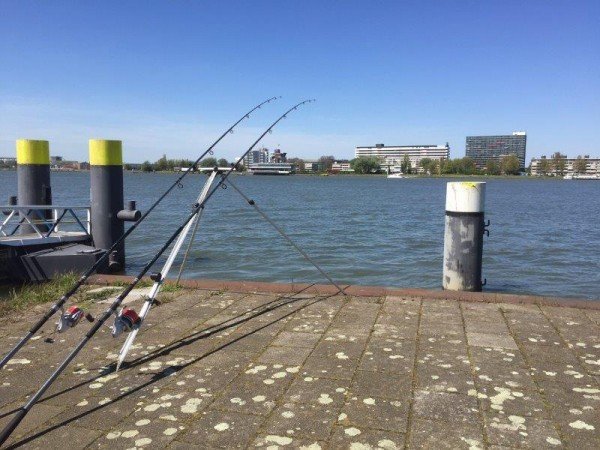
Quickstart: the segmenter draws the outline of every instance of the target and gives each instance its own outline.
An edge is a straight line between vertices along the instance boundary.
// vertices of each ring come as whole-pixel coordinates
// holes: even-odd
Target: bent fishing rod
[[[25,336],[4,356],[0,362],[0,369],[2,369],[15,355],[55,313],[62,309],[63,305],[72,297],[85,282],[123,241],[130,235],[176,186],[180,186],[183,179],[187,174],[193,171],[201,160],[208,154],[212,154],[214,148],[227,134],[231,133],[238,124],[249,117],[252,113],[266,104],[281,97],[272,97],[257,105],[245,114],[230,127],[204,152],[199,156],[195,162],[191,164],[187,171],[184,171],[175,181],[150,207],[142,216],[117,239],[101,258],[97,260],[65,294],[52,306],[38,322],[34,324]]]
[[[299,107],[315,100],[306,100],[293,106],[283,114],[265,130],[234,165],[220,178],[218,182],[206,196],[204,200],[194,205],[191,212],[184,221],[167,240],[160,249],[132,281],[119,295],[110,306],[94,324],[79,343],[32,397],[20,409],[2,431],[0,435],[0,446],[4,443],[46,391],[101,327],[116,311],[127,296],[173,242],[186,226],[199,212],[215,193],[225,182],[231,173],[235,170],[246,155],[282,120],[290,113]],[[157,273],[155,279],[160,279],[160,273]]]
[[[156,297],[164,281],[167,276],[176,257],[181,248],[194,221],[193,219],[185,227],[178,237],[169,255],[160,272],[160,277],[155,277],[156,279],[149,294],[145,300],[141,310],[138,316],[139,320],[129,334],[118,355],[115,371],[118,371],[125,359],[136,337],[156,300]],[[230,178],[224,186],[231,186],[251,206],[295,249],[311,264],[334,286],[338,289],[338,293],[347,295],[344,291],[320,266],[316,261],[312,258],[289,237],[280,226],[273,221],[256,203],[256,202],[248,197],[232,182]],[[203,210],[200,210],[195,219],[195,227],[189,242],[188,248],[184,256],[177,279],[178,283],[184,267],[187,256],[193,242],[194,238],[200,219]],[[200,202],[204,199],[217,174],[216,169],[211,175],[202,190],[197,202]],[[132,312],[128,313],[136,319]]]

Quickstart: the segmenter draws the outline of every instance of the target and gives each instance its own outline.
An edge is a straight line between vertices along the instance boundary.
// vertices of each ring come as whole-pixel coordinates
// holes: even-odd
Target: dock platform
[[[152,310],[126,363],[117,374],[113,366],[123,339],[113,339],[105,326],[16,430],[9,443],[27,448],[237,448],[374,449],[461,448],[470,449],[547,448],[600,449],[600,303],[482,294],[464,295],[434,291],[349,288],[347,297],[314,287],[293,296],[290,286],[230,282],[226,290],[217,283],[199,282],[196,287],[177,290]],[[11,413],[38,387],[88,329],[88,323],[55,337],[53,344],[43,342],[54,326],[50,324],[0,374],[0,425],[7,423]],[[18,314],[0,319],[0,350],[3,354],[24,334],[35,314]],[[100,313],[107,305],[95,302],[91,312]]]

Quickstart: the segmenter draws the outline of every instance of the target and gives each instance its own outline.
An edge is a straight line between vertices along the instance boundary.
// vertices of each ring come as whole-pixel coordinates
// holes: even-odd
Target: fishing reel
[[[75,305],[69,307],[66,311],[62,309],[62,314],[61,314],[56,330],[59,333],[64,333],[67,329],[75,327],[80,321],[84,316],[89,322],[93,322],[95,320],[93,316],[89,313],[85,313],[82,309]]]
[[[127,308],[123,308],[116,316],[113,326],[111,328],[111,332],[113,337],[117,337],[124,332],[130,332],[141,324],[141,319],[137,313],[133,309]]]

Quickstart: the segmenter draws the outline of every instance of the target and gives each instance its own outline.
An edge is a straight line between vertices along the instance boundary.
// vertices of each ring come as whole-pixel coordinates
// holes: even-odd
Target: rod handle
[[[29,411],[27,409],[21,408],[19,411],[11,420],[2,431],[0,434],[0,447],[7,440],[23,419]]]

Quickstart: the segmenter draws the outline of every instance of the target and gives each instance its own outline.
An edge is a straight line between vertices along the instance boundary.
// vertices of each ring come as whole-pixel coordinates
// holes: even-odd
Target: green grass
[[[77,274],[66,274],[50,281],[41,283],[25,284],[18,286],[6,286],[0,294],[0,316],[12,311],[21,311],[29,307],[50,302],[55,302],[70,288],[75,284],[79,277]],[[75,294],[74,298],[78,298],[79,294]]]
[[[173,292],[177,292],[184,288],[180,285],[176,285],[175,283],[164,283],[161,288],[161,292],[168,293]]]
[[[118,293],[121,290],[117,287],[113,286],[108,286],[100,292],[85,292],[85,301],[103,300],[109,297],[114,294]]]
[[[55,303],[66,291],[72,287],[79,278],[77,274],[65,274],[53,280],[40,283],[29,283],[18,286],[0,286],[0,317],[14,311],[23,311],[29,307],[47,303]],[[90,286],[83,286],[72,298],[72,302],[84,306],[98,300],[103,300],[120,291],[119,287],[124,287],[130,283],[116,282],[110,286],[117,290],[105,290],[101,292],[91,293],[85,292]],[[173,294],[185,288],[174,283],[165,283],[161,288],[160,302],[168,303],[174,298]],[[152,286],[153,282],[149,280],[141,280],[136,287],[141,288]]]

